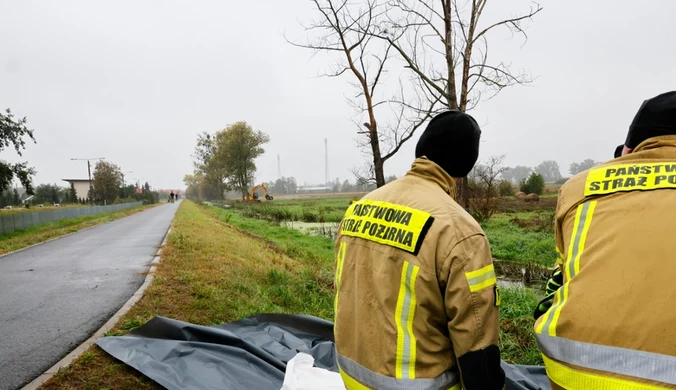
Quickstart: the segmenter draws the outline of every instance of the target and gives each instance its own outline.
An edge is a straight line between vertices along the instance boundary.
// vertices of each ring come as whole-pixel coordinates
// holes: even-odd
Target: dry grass
[[[121,335],[143,324],[155,316],[163,316],[202,325],[229,322],[257,313],[269,312],[288,313],[306,313],[331,319],[333,312],[333,294],[330,277],[328,281],[321,275],[331,275],[332,263],[293,259],[285,255],[265,241],[246,235],[222,221],[217,215],[188,201],[183,201],[178,211],[153,282],[141,299],[108,335]],[[139,389],[160,387],[132,369],[116,361],[95,346],[44,385],[41,389]]]
[[[155,206],[158,204],[135,207],[135,208],[113,212],[62,220],[56,222],[39,225],[35,227],[10,233],[0,234],[0,255],[5,254],[33,245],[69,234],[91,227],[105,223],[128,216]]]

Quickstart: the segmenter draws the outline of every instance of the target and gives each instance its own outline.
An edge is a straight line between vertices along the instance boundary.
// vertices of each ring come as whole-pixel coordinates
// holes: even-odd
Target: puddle
[[[497,283],[499,287],[504,288],[525,288],[526,286],[524,282],[523,281],[519,281],[504,279],[498,279]]]
[[[295,229],[303,233],[318,236],[323,236],[335,239],[337,232],[338,227],[338,223],[309,222],[288,221],[286,222],[282,222],[280,225],[288,228]]]

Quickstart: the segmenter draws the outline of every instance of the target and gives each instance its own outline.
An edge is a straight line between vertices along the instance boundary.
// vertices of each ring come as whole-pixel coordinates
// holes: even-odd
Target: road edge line
[[[45,241],[33,244],[29,246],[12,251],[4,254],[0,254],[0,260],[5,257],[10,255],[30,249],[54,241],[64,238],[66,238],[72,235],[110,223],[119,220],[118,218],[117,220],[110,221],[103,224],[99,224],[95,225],[64,235],[52,238]],[[131,215],[124,217],[120,218],[120,219],[125,218],[133,215]],[[140,212],[147,211],[148,210],[144,210]],[[141,207],[143,206],[138,206]]]
[[[110,319],[89,338],[38,377],[26,385],[21,388],[21,390],[36,390],[54,376],[60,369],[68,366],[93,345],[98,339],[103,337],[105,333],[115,326],[119,321],[143,296],[146,290],[150,285],[154,279],[154,274],[161,259],[161,254],[167,242],[168,237],[173,228],[170,227],[165,235],[160,247],[155,254],[153,260],[149,263],[150,267],[143,283],[139,288],[124,304]]]

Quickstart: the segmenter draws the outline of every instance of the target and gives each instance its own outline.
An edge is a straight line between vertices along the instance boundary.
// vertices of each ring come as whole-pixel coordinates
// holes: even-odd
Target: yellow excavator
[[[272,195],[269,194],[266,187],[264,183],[260,183],[262,184],[255,186],[245,200],[248,201],[260,201],[258,195],[257,190],[262,188],[264,192],[265,198],[266,200],[270,201],[274,199]]]

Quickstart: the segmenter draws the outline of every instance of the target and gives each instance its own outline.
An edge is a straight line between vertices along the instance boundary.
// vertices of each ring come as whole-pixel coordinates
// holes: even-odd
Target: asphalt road
[[[143,283],[147,269],[170,225],[179,204],[175,203],[160,206],[41,245],[0,258],[0,390],[17,389],[33,380],[88,338],[110,318],[133,294]]]

